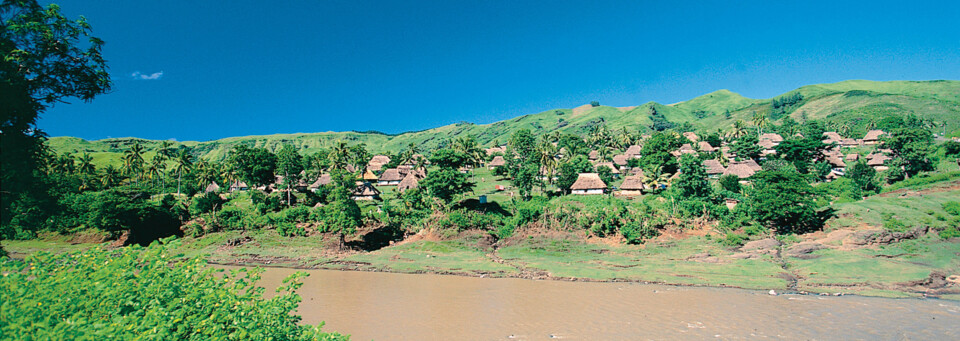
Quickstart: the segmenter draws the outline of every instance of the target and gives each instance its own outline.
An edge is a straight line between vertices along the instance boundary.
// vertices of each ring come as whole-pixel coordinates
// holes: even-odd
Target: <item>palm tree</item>
[[[85,153],[80,156],[78,160],[80,163],[78,170],[82,173],[87,175],[96,173],[96,168],[92,162],[92,158],[89,154]]]
[[[193,165],[192,156],[185,151],[186,150],[181,150],[177,156],[175,162],[175,166],[174,170],[178,175],[178,189],[177,194],[180,195],[181,191],[181,181],[183,172],[189,171]]]
[[[644,185],[650,188],[654,191],[659,191],[660,185],[665,184],[669,181],[669,177],[666,174],[662,172],[662,166],[656,165],[651,169],[649,173],[645,172],[642,179]]]
[[[124,169],[127,175],[136,174],[137,182],[139,185],[139,181],[143,167],[144,160],[143,157],[143,147],[136,141],[132,147],[124,152]]]
[[[215,181],[216,181],[218,173],[213,164],[212,164],[202,159],[194,164],[194,169],[197,170],[197,177],[198,185],[202,187]]]
[[[616,137],[615,141],[617,145],[618,149],[624,149],[630,146],[634,139],[633,137],[624,126]]]
[[[341,140],[338,140],[334,145],[329,155],[330,160],[331,164],[331,168],[335,170],[344,170],[350,158],[351,151],[347,144]]]
[[[104,188],[108,188],[116,185],[119,181],[119,172],[113,165],[109,165],[103,170],[103,174],[101,176],[101,184]]]
[[[546,177],[548,182],[553,183],[553,176],[555,171],[558,166],[559,162],[556,158],[558,151],[557,146],[553,145],[548,139],[542,139],[537,149],[538,151],[538,160],[541,166],[541,169]],[[544,192],[544,182],[541,182],[541,192]]]
[[[165,161],[166,157],[159,153],[153,157],[152,162],[148,170],[151,176],[155,176],[159,178],[161,182],[161,194],[165,188],[165,176],[166,165]]]
[[[758,135],[762,134],[762,129],[766,127],[768,125],[769,121],[765,113],[760,112],[756,112],[753,116],[753,121],[754,125],[756,125],[758,129]]]
[[[738,139],[746,134],[746,125],[744,121],[739,119],[734,122],[734,123],[731,131],[729,135],[734,139]]]

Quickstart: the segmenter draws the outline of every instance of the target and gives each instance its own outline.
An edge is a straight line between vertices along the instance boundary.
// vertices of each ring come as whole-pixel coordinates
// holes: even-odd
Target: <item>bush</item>
[[[304,228],[294,223],[283,221],[285,222],[279,222],[275,224],[276,232],[281,236],[287,237],[302,236],[306,236],[307,232]]]
[[[939,237],[944,240],[954,238],[960,238],[960,231],[956,226],[952,226],[945,229],[939,232]]]
[[[203,236],[205,232],[202,226],[199,224],[195,222],[191,222],[184,227],[185,233],[187,235],[195,238]]]
[[[25,261],[0,259],[0,273],[4,274],[0,283],[0,302],[4,302],[0,335],[56,340],[89,339],[137,339],[148,335],[152,338],[166,340],[233,339],[316,340],[346,340],[343,335],[322,333],[319,326],[300,326],[301,317],[293,314],[301,299],[295,292],[304,273],[297,273],[284,280],[276,295],[269,299],[263,298],[264,288],[255,286],[262,269],[240,269],[219,275],[200,257],[174,261],[179,242],[175,241],[165,245],[156,243],[147,248],[132,247],[107,250],[96,248],[77,253],[52,254],[41,252],[29,256]]]
[[[237,230],[244,229],[243,219],[245,215],[239,208],[233,207],[228,207],[216,213],[216,221],[217,225],[223,227],[227,230]]]
[[[219,195],[213,192],[208,192],[195,197],[191,200],[190,213],[195,216],[213,211],[220,208],[222,206],[223,202]]]
[[[644,240],[655,237],[659,234],[657,230],[640,221],[629,221],[620,226],[620,231],[628,244],[641,244]]]
[[[719,183],[722,188],[728,191],[735,193],[739,193],[741,190],[740,180],[738,176],[731,174],[727,174],[729,175],[724,175],[719,178]]]
[[[942,204],[942,206],[943,210],[952,215],[960,215],[960,202],[954,201],[950,201]]]
[[[718,240],[720,244],[725,246],[732,247],[739,247],[743,245],[747,239],[745,235],[733,232],[729,232],[723,239]]]

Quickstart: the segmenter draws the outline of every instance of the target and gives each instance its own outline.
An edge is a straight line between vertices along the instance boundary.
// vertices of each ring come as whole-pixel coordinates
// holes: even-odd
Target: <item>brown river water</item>
[[[352,335],[352,340],[568,340],[789,339],[848,340],[852,339],[885,340],[960,340],[960,302],[930,299],[889,299],[851,296],[771,295],[767,292],[722,288],[682,287],[628,283],[604,283],[549,281],[323,270],[300,270],[269,268],[260,283],[269,289],[278,286],[282,279],[296,271],[309,272],[299,293],[303,298],[299,311],[304,323],[327,322],[323,330]]]

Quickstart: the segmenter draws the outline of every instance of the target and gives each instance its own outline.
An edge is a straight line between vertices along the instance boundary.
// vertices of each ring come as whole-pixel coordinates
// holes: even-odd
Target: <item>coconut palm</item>
[[[127,176],[135,175],[137,184],[139,184],[139,181],[142,174],[144,161],[143,156],[143,147],[136,141],[132,147],[124,152],[123,160],[124,162],[124,171]]]
[[[332,170],[344,170],[350,159],[351,151],[347,143],[342,141],[343,140],[338,140],[334,145],[329,155]]]
[[[193,165],[193,160],[192,155],[188,154],[185,150],[181,150],[175,159],[175,166],[174,170],[178,175],[178,179],[177,194],[180,195],[181,191],[181,186],[182,174],[189,171]]]
[[[737,119],[734,123],[729,135],[733,139],[737,139],[745,135],[746,135],[746,126],[745,121]]]
[[[89,175],[95,173],[96,169],[95,164],[94,166],[92,162],[92,158],[89,154],[85,153],[80,156],[78,160],[80,164],[79,165],[78,169],[81,173]]]
[[[548,182],[553,183],[553,176],[559,165],[559,162],[556,157],[558,150],[557,146],[553,145],[548,139],[542,139],[537,149],[538,154],[537,157],[540,164],[543,175],[547,177]],[[544,192],[544,182],[541,182],[541,192]]]
[[[118,183],[120,179],[120,175],[118,170],[112,165],[108,165],[103,171],[103,173],[100,178],[101,184],[104,188],[108,188],[114,186]]]
[[[766,114],[761,112],[756,112],[753,116],[753,120],[752,120],[755,126],[757,126],[758,130],[758,135],[763,133],[762,132],[763,128],[767,127],[767,126],[769,122],[768,118]]]

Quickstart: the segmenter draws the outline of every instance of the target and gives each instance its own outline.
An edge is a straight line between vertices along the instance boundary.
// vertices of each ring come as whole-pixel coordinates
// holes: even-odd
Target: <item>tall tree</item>
[[[182,177],[183,173],[190,171],[193,165],[192,156],[184,150],[180,150],[175,160],[175,166],[174,171],[178,174],[177,182],[178,180],[177,193],[179,196],[181,193],[181,185]]]
[[[674,186],[676,186],[682,196],[689,198],[707,198],[711,193],[711,188],[707,179],[707,175],[699,157],[692,154],[686,154],[681,157],[680,164],[680,175],[674,182]]]
[[[277,154],[278,162],[277,166],[279,172],[283,174],[284,178],[283,181],[287,194],[287,205],[291,206],[291,193],[300,179],[300,173],[302,170],[302,157],[292,145],[284,144],[283,146]]]
[[[277,156],[264,148],[251,148],[244,145],[237,145],[228,158],[228,162],[236,171],[238,177],[247,183],[252,187],[257,187],[271,183],[275,180],[275,173],[277,161]]]

